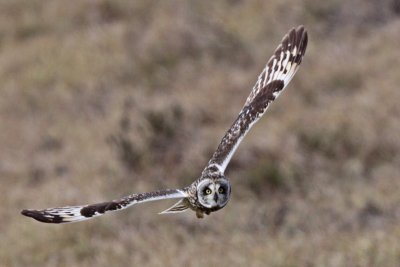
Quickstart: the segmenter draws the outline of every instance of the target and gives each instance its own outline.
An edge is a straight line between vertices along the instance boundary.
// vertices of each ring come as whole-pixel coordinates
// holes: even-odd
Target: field
[[[398,0],[366,1],[271,0],[181,1],[116,1],[88,0],[71,3],[63,1],[0,1],[0,266],[261,266],[400,267],[400,49],[400,5]],[[199,221],[192,211],[175,215],[156,215],[174,202],[153,202],[82,223],[59,225],[42,224],[20,215],[21,209],[83,204],[115,199],[132,193],[187,186],[198,177],[224,134],[236,117],[264,65],[289,28],[304,24],[309,34],[309,44],[303,64],[288,88],[247,136],[236,153],[227,171],[233,187],[233,195],[227,207]]]

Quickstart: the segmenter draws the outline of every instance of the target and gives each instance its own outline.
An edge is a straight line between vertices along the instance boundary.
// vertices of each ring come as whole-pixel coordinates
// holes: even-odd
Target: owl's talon
[[[196,210],[196,215],[198,219],[200,219],[204,218],[204,213],[203,212],[198,210],[197,212]]]

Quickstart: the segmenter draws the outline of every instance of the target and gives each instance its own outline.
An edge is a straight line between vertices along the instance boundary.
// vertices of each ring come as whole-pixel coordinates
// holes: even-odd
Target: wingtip
[[[32,218],[38,221],[43,221],[43,216],[41,214],[34,210],[29,210],[25,209],[21,211],[21,214],[28,217]]]
[[[301,26],[297,26],[299,27],[297,28],[299,32],[301,29],[302,37],[306,42],[308,39],[308,34],[307,30],[304,25],[299,25]]]
[[[297,31],[301,30],[304,31],[305,30],[305,26],[302,24],[301,24],[297,26],[296,29]]]
[[[29,210],[25,209],[21,211],[21,214],[28,217],[32,217],[32,210]]]
[[[301,39],[306,38],[307,38],[308,32],[307,34],[307,30],[305,26],[301,24],[301,25],[298,26],[293,28],[293,29],[291,30],[296,32],[298,36],[300,36]]]
[[[64,222],[60,216],[45,216],[47,215],[42,212],[37,210],[27,210],[25,209],[21,211],[22,216],[23,215],[32,218],[37,221],[45,223],[60,223]]]
[[[298,59],[300,65],[301,61],[301,58],[304,56],[306,48],[307,48],[308,40],[308,35],[307,30],[306,30],[304,25],[300,25],[295,28],[292,29],[293,32],[294,30],[294,38],[293,42],[296,43],[299,50],[297,61]]]

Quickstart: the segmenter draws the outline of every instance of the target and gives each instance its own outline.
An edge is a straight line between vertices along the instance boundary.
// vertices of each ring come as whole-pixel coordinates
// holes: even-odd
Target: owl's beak
[[[215,193],[213,198],[216,203],[218,200],[218,195],[219,194]]]

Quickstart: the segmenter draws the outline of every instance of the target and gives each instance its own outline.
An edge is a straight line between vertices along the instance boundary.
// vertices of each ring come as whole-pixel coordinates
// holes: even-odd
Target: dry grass
[[[399,51],[400,7],[397,1],[315,1],[179,1],[82,1],[69,6],[63,1],[2,1],[0,5],[0,173],[1,181],[0,266],[269,266],[400,266],[400,178],[400,130]],[[185,186],[197,177],[242,105],[263,65],[286,31],[297,24],[305,24],[309,31],[310,41],[304,64],[288,90],[248,136],[235,156],[228,170],[234,189],[233,198],[226,208],[199,221],[192,213],[158,217],[157,212],[167,207],[169,203],[152,203],[91,221],[69,225],[43,225],[18,215],[21,209],[87,203],[115,198],[133,192]]]

